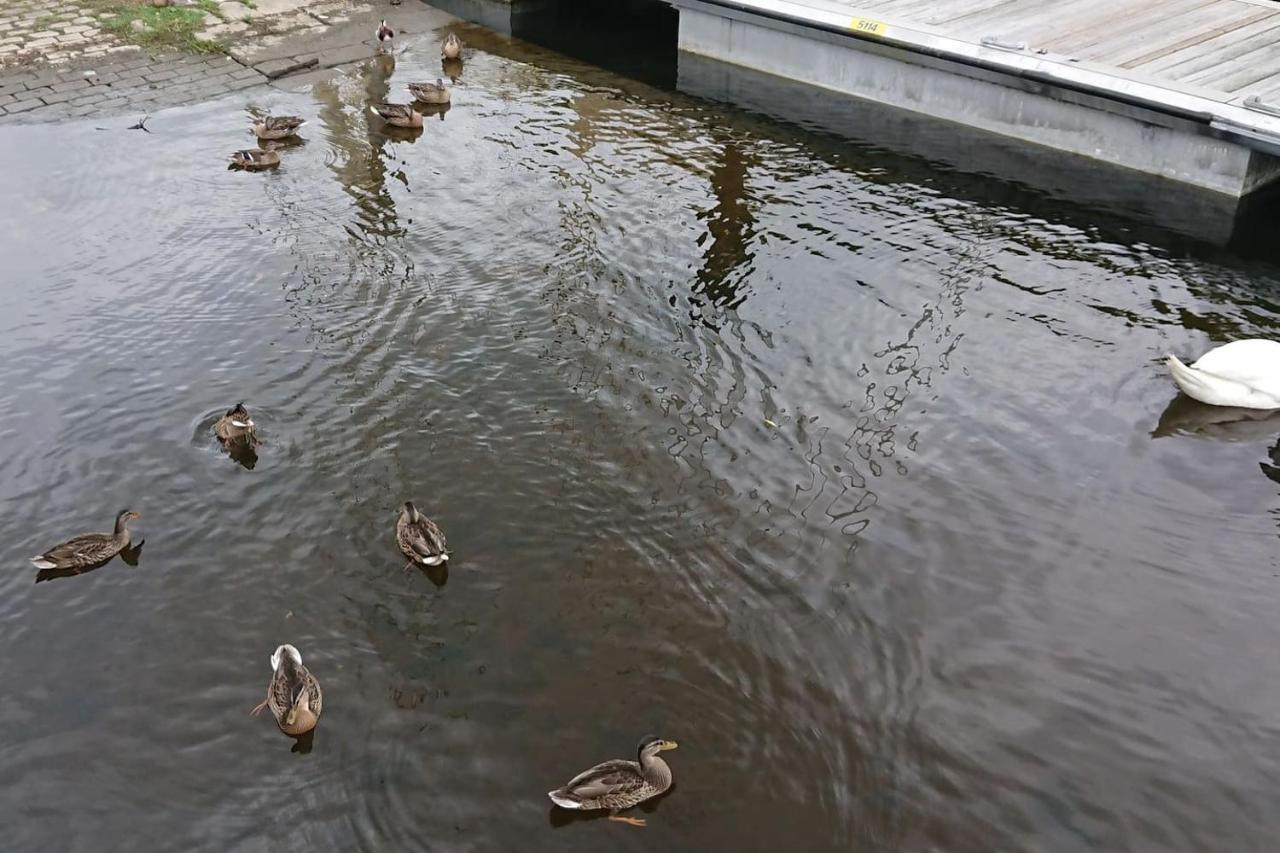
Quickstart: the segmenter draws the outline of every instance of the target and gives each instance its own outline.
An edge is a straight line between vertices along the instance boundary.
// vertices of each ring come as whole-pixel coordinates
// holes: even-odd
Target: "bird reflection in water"
[[[463,70],[463,61],[459,58],[450,59],[442,58],[442,72],[449,78],[451,82],[457,82],[461,75]]]
[[[35,583],[86,574],[95,571],[111,562],[113,557],[98,563],[86,567],[76,568],[58,568],[42,569],[37,572]],[[145,539],[119,552],[119,557],[128,565],[134,568],[138,566]]]
[[[1157,438],[1180,434],[1191,434],[1223,440],[1242,442],[1261,441],[1273,437],[1280,429],[1280,410],[1264,410],[1207,405],[1179,392],[1161,414],[1150,437]]]
[[[448,561],[435,566],[419,565],[420,571],[438,588],[443,588],[446,584],[448,579],[449,567]]]
[[[293,738],[294,742],[291,747],[290,752],[294,754],[306,755],[312,752],[314,745],[315,728],[296,738]]]

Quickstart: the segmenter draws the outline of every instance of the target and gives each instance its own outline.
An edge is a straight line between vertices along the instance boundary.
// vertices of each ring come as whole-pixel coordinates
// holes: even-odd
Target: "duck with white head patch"
[[[375,33],[375,37],[380,51],[386,52],[390,52],[395,34],[394,30],[387,24],[386,20],[382,20],[379,27]]]
[[[303,664],[300,652],[289,643],[278,647],[269,659],[274,673],[267,689],[267,697],[251,711],[251,715],[256,715],[265,707],[269,707],[281,731],[288,736],[298,737],[312,731],[317,724],[322,708],[322,693],[318,681]]]

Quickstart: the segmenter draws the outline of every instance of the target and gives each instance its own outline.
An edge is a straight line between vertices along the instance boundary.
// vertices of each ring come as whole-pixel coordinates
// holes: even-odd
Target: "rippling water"
[[[5,129],[0,136],[0,494],[4,511],[0,556],[0,816],[9,849],[290,850],[1240,850],[1269,848],[1280,826],[1280,620],[1278,421],[1213,422],[1214,413],[1178,400],[1157,359],[1239,336],[1275,334],[1280,263],[1175,242],[1129,242],[1053,214],[950,193],[928,165],[631,83],[550,53],[476,34],[450,110],[415,136],[383,132],[363,106],[437,70],[429,47],[295,94],[270,91],[154,116],[151,135],[86,124]],[[554,813],[543,793],[594,761],[627,755],[647,730],[678,740],[675,791],[650,807],[645,830]],[[245,714],[263,694],[273,647],[295,643],[325,687],[325,716],[308,750]],[[25,558],[72,533],[107,528],[121,506],[140,511],[141,558],[38,584]],[[391,536],[397,505],[411,496],[446,528],[455,556],[447,576],[405,573]],[[274,174],[226,172],[225,154],[245,144],[251,110],[303,113],[311,120]],[[267,442],[251,470],[222,455],[210,434],[214,417],[243,399]]]

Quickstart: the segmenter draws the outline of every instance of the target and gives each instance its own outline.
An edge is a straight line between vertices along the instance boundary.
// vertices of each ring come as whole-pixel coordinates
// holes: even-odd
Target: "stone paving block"
[[[26,91],[25,84],[17,80],[9,80],[0,80],[0,95],[6,95]]]
[[[90,87],[92,84],[81,76],[77,79],[67,81],[54,84],[51,88],[56,92],[71,92]]]
[[[68,102],[78,97],[77,91],[56,92],[50,89],[44,90],[36,90],[35,94],[39,94],[41,100],[50,105]]]
[[[8,104],[17,102],[17,98],[9,94],[0,95],[0,108]]]
[[[295,57],[288,57],[267,61],[255,66],[255,69],[269,80],[278,78],[292,72],[304,70],[315,67],[319,62],[315,56],[301,58]]]
[[[99,103],[106,99],[106,96],[98,92],[94,92],[75,99],[71,102],[72,106],[82,106],[89,104]]]
[[[21,113],[45,106],[44,102],[36,98],[24,100],[15,102],[4,107],[6,114],[10,114]]]
[[[177,71],[167,69],[160,71],[144,74],[145,78],[148,82],[155,83],[163,82],[174,78],[178,76]]]

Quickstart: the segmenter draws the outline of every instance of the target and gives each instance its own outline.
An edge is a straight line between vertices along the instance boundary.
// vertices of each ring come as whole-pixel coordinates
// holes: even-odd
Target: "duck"
[[[257,171],[277,167],[281,161],[279,152],[271,148],[261,148],[245,149],[232,153],[231,162],[227,169],[239,169],[251,171]]]
[[[221,417],[214,425],[215,436],[223,443],[245,443],[251,446],[259,445],[256,435],[255,424],[245,406],[241,401]]]
[[[450,556],[445,535],[438,525],[418,511],[412,501],[406,501],[396,522],[396,540],[401,551],[409,559],[410,564],[417,563],[428,566],[438,566],[448,561]]]
[[[459,37],[450,31],[446,36],[441,45],[441,56],[445,59],[456,59],[460,58],[463,44]]]
[[[414,109],[412,105],[396,103],[378,103],[370,106],[370,111],[391,126],[406,128],[421,128],[423,124],[423,117],[421,113]]]
[[[141,517],[138,513],[126,509],[118,513],[113,534],[91,533],[80,535],[59,544],[37,556],[30,558],[33,565],[41,569],[80,569],[99,566],[112,558],[130,545],[130,532],[127,527],[128,523]]]
[[[316,728],[322,709],[322,692],[318,681],[303,664],[301,655],[297,648],[290,644],[279,645],[270,658],[273,675],[268,685],[266,698],[249,713],[256,716],[264,707],[269,707],[280,729],[284,734],[294,737],[302,736]]]
[[[390,51],[395,34],[394,30],[388,25],[386,19],[380,21],[380,25],[375,34],[375,38],[379,46],[379,51]]]
[[[1211,405],[1255,409],[1280,409],[1280,342],[1263,339],[1246,339],[1228,343],[1210,350],[1189,366],[1171,354],[1167,355],[1166,362],[1174,381],[1183,392],[1197,401]]]
[[[438,105],[449,104],[451,99],[449,90],[443,83],[442,78],[437,78],[436,83],[407,83],[408,88],[416,101],[426,104]]]
[[[277,140],[286,138],[295,134],[298,128],[306,123],[306,119],[296,116],[282,115],[284,116],[267,116],[261,121],[254,124],[253,129],[258,138],[268,140]]]
[[[610,760],[596,765],[574,777],[562,787],[548,792],[548,797],[559,807],[574,810],[610,810],[609,819],[637,826],[645,826],[644,819],[617,816],[616,812],[632,807],[662,794],[670,788],[673,778],[669,765],[659,756],[660,752],[677,749],[677,743],[647,734],[638,743],[636,761],[620,759]]]

